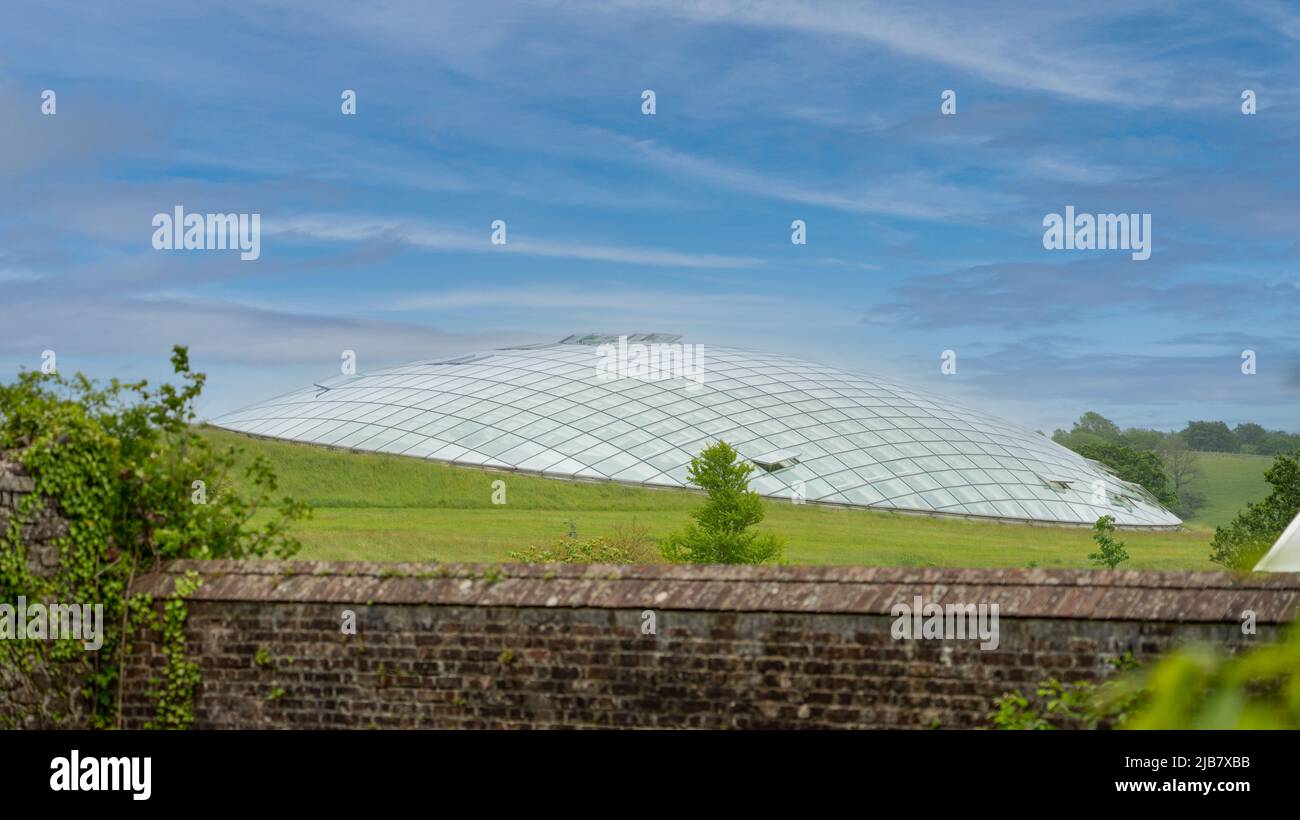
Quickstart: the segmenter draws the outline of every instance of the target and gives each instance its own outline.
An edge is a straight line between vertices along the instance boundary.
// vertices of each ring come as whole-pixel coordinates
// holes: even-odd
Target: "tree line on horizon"
[[[1052,435],[1053,440],[1072,449],[1072,443],[1105,442],[1124,445],[1148,452],[1158,452],[1162,444],[1172,438],[1181,439],[1191,451],[1201,452],[1276,455],[1291,453],[1300,448],[1300,434],[1279,430],[1269,430],[1256,423],[1241,423],[1231,428],[1224,421],[1190,421],[1182,430],[1169,432],[1139,427],[1122,428],[1097,412],[1089,411],[1083,414],[1069,432],[1058,428]]]
[[[1082,414],[1069,431],[1058,429],[1051,435],[1054,441],[1086,457],[1104,463],[1121,478],[1141,485],[1174,513],[1186,520],[1205,504],[1204,475],[1197,454],[1206,452],[1268,455],[1275,456],[1300,451],[1300,434],[1267,429],[1257,423],[1242,423],[1231,429],[1224,421],[1191,421],[1180,431],[1164,431],[1135,427],[1123,428],[1099,413],[1090,410]]]

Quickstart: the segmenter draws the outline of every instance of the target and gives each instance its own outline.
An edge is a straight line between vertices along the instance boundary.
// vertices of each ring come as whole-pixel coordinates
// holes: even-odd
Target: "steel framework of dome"
[[[928,393],[789,356],[710,346],[702,348],[702,378],[614,378],[601,364],[618,336],[586,335],[551,344],[499,349],[452,358],[417,362],[352,376],[338,377],[217,419],[216,426],[259,436],[574,479],[592,479],[676,487],[686,486],[689,460],[712,441],[724,439],[757,466],[750,487],[769,497],[856,507],[1085,526],[1108,514],[1121,526],[1175,527],[1181,522],[1146,491],[1043,436]],[[679,336],[635,334],[623,337],[624,343],[674,345]]]

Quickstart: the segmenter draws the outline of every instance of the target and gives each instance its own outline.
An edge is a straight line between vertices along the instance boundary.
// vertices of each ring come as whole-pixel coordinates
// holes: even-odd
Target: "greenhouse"
[[[709,345],[693,345],[698,378],[611,378],[608,357],[612,345],[673,344],[681,337],[665,334],[583,335],[548,344],[506,348],[408,364],[326,380],[215,420],[216,426],[258,436],[579,480],[597,480],[684,488],[690,459],[714,440],[726,440],[755,466],[750,487],[766,496],[795,502],[1057,524],[1088,525],[1109,514],[1119,526],[1169,528],[1181,522],[1146,491],[1041,435],[931,393],[791,356]]]

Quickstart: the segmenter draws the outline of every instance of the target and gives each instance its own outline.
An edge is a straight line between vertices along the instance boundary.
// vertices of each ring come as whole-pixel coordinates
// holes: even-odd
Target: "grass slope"
[[[1204,477],[1202,488],[1206,494],[1206,504],[1188,520],[1188,525],[1213,527],[1229,523],[1247,503],[1262,500],[1270,493],[1271,487],[1264,478],[1264,474],[1273,462],[1273,456],[1214,453],[1199,453],[1198,458]]]
[[[205,434],[216,444],[243,447],[246,459],[257,453],[269,459],[279,475],[281,491],[312,503],[316,515],[297,530],[304,546],[300,558],[402,561],[506,561],[510,550],[551,543],[566,533],[571,519],[581,537],[612,534],[615,527],[637,521],[658,538],[682,526],[703,497],[693,492],[558,480],[445,465],[435,462],[384,455],[334,451],[308,445],[261,440],[206,427]],[[763,528],[787,537],[786,558],[793,563],[938,566],[999,566],[1089,567],[1086,555],[1095,549],[1088,530],[932,518],[879,511],[828,508],[769,500]],[[1233,515],[1239,499],[1258,499],[1268,458],[1207,455],[1203,462],[1211,504],[1184,532],[1127,532],[1120,534],[1132,558],[1124,568],[1175,569],[1215,569],[1208,559],[1211,525]],[[492,505],[492,481],[506,480],[507,505]],[[1220,461],[1228,461],[1228,478],[1219,475]],[[1262,458],[1256,465],[1239,459]]]

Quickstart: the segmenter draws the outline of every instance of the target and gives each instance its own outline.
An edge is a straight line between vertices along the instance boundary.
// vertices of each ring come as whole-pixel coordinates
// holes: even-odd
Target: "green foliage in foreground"
[[[1033,699],[1014,690],[998,698],[988,718],[995,728],[1028,730],[1080,728],[1169,729],[1300,729],[1300,626],[1292,626],[1281,641],[1265,643],[1235,654],[1216,646],[1196,645],[1172,650],[1147,667],[1139,668],[1128,655],[1114,663],[1121,673],[1097,685],[1090,682],[1064,683],[1051,678],[1039,686]]]
[[[1211,546],[1211,560],[1232,569],[1250,570],[1271,546],[1300,511],[1300,452],[1290,455],[1277,456],[1265,477],[1274,490],[1262,501],[1250,504],[1229,524],[1217,528]]]
[[[86,652],[80,640],[0,640],[0,663],[15,676],[27,699],[40,704],[36,715],[0,715],[0,724],[16,725],[21,718],[49,726],[65,725],[71,719],[102,728],[118,724],[122,662],[131,628],[153,626],[163,630],[167,664],[155,688],[159,700],[156,727],[186,726],[185,694],[193,689],[193,670],[175,648],[185,611],[169,601],[161,623],[154,622],[150,600],[126,595],[133,577],[168,558],[288,556],[298,547],[289,527],[308,513],[303,505],[285,498],[275,512],[268,512],[276,496],[276,475],[264,459],[245,460],[236,481],[231,480],[239,454],[217,449],[191,425],[205,375],[191,372],[186,348],[176,347],[171,360],[182,385],[111,382],[104,388],[80,375],[70,378],[24,371],[15,383],[0,386],[0,450],[19,460],[32,475],[36,487],[0,538],[0,595],[8,603],[21,596],[32,602],[103,605],[103,647]],[[58,539],[59,561],[51,575],[33,572],[20,527],[48,497],[68,522],[67,534]]]
[[[688,472],[689,481],[705,490],[709,497],[704,505],[690,514],[693,520],[684,530],[668,535],[662,546],[664,556],[673,562],[705,564],[759,564],[778,560],[781,556],[783,542],[777,535],[755,532],[751,528],[761,522],[765,513],[762,497],[748,488],[748,479],[755,466],[741,460],[738,453],[724,441],[719,441],[692,459]]]
[[[1292,627],[1284,641],[1262,645],[1233,656],[1216,647],[1196,646],[1179,649],[1165,656],[1153,667],[1118,690],[1127,696],[1140,692],[1144,704],[1126,724],[1126,728],[1145,729],[1300,729],[1300,628]]]
[[[1090,681],[1066,682],[1051,677],[1039,684],[1032,699],[1016,691],[1006,693],[996,700],[988,717],[994,728],[1009,730],[1089,729],[1123,727],[1128,721],[1131,713],[1141,703],[1142,693],[1135,690],[1122,675],[1096,684]],[[1111,660],[1112,667],[1122,673],[1130,673],[1138,667],[1131,654]]]

